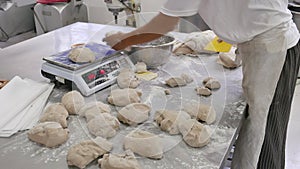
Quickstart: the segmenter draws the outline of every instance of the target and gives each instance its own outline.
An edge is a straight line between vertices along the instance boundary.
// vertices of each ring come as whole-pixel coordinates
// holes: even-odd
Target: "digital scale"
[[[96,56],[96,60],[92,63],[88,63],[80,64],[72,62],[68,57],[68,55],[71,49],[59,53],[42,59],[47,61],[43,63],[41,68],[41,72],[43,76],[49,79],[53,82],[55,81],[69,86],[70,87],[77,87],[84,96],[88,96],[94,93],[115,83],[117,77],[119,73],[122,68],[128,68],[134,70],[135,66],[134,65],[126,54],[122,52],[118,52],[114,50],[108,46],[96,43],[89,43],[84,46],[90,49],[94,52]]]

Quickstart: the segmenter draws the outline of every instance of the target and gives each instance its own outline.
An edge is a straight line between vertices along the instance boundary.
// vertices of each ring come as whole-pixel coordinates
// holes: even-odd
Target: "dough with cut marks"
[[[50,147],[55,147],[62,144],[68,140],[69,136],[68,137],[69,131],[68,129],[63,129],[61,125],[59,123],[55,122],[44,122],[36,125],[36,126],[29,130],[27,134],[29,139],[32,141],[39,143],[46,146],[47,147],[52,148]]]
[[[140,80],[136,77],[134,71],[131,70],[127,68],[123,68],[120,72],[118,76],[117,77],[117,83],[118,85],[121,89],[126,88],[135,88],[140,84]]]
[[[122,122],[126,124],[132,125],[134,126],[141,123],[145,121],[149,118],[149,114],[151,110],[151,107],[145,104],[141,103],[133,103],[124,107],[120,110],[118,111],[117,118]]]
[[[183,110],[187,112],[192,118],[197,118],[195,119],[203,121],[206,122],[208,124],[210,124],[214,122],[216,118],[216,113],[213,107],[205,104],[198,103],[192,102],[188,102],[190,103],[185,103],[183,106]]]
[[[111,109],[109,105],[104,103],[100,101],[96,101],[98,102],[93,102],[86,104],[82,107],[78,113],[81,116],[85,117],[88,123],[91,119],[92,119],[99,115],[99,114],[106,113],[111,113]]]
[[[124,147],[125,149],[129,149],[135,153],[136,153],[142,156],[154,159],[161,159],[163,156],[163,149],[162,142],[159,136],[156,135],[152,133],[142,130],[135,130],[125,136],[124,143]]]
[[[102,169],[141,169],[141,168],[136,158],[135,157],[133,152],[129,150],[127,150],[123,153],[125,154],[104,154],[102,158],[98,160],[99,167]]]
[[[74,90],[69,92],[68,92],[65,94],[63,96],[61,100],[62,104],[64,105],[67,110],[69,114],[74,115],[74,114],[78,114],[79,110],[84,106],[85,102],[84,97],[78,91]]]
[[[210,142],[210,135],[211,137],[210,129],[206,126],[205,126],[196,120],[194,119],[188,119],[190,120],[185,120],[185,121],[179,124],[179,130],[183,137],[183,139],[189,146],[198,148],[202,147],[206,145]]]
[[[89,163],[106,153],[110,151],[112,148],[112,143],[111,143],[105,139],[104,139],[100,137],[95,138],[97,139],[91,140],[86,140],[74,145],[68,150],[67,157],[67,164],[70,166],[75,166],[82,169],[86,167]]]
[[[141,99],[142,92],[138,90],[129,88],[124,88],[126,89],[118,89],[112,90],[109,96],[108,97],[108,102],[111,104],[122,107],[132,103],[138,103],[142,100]]]
[[[110,138],[116,135],[116,132],[119,128],[120,124],[117,118],[107,113],[102,113],[97,116],[89,121],[87,124],[87,125],[89,132],[95,136],[100,136],[104,138]]]
[[[68,58],[72,61],[78,63],[94,62],[96,58],[95,55],[95,53],[88,48],[86,47],[74,47],[76,48],[72,48],[68,55]]]

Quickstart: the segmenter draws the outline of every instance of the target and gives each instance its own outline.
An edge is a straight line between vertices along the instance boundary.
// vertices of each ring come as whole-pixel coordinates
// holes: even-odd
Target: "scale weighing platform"
[[[128,68],[133,70],[135,69],[134,65],[126,54],[114,50],[108,46],[96,43],[89,43],[84,46],[90,49],[94,52],[96,56],[96,60],[92,63],[88,63],[80,64],[72,62],[68,57],[68,55],[71,49],[59,53],[42,59],[46,61],[42,65],[41,72],[44,77],[49,78],[53,82],[57,81],[70,87],[74,86],[79,89],[84,96],[88,96],[94,93],[115,83],[117,77],[119,73],[122,68]]]

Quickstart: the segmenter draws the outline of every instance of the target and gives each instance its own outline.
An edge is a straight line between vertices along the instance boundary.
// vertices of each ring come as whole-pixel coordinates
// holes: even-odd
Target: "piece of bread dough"
[[[185,121],[179,124],[179,130],[183,137],[183,139],[189,146],[193,147],[198,148],[202,147],[206,145],[210,142],[210,138],[211,134],[209,128],[206,126],[205,126],[196,120],[194,119],[188,119],[190,120],[185,120]]]
[[[139,73],[143,73],[147,72],[147,65],[143,62],[137,62],[135,65],[136,71],[134,72]]]
[[[185,80],[181,77],[173,77],[169,78],[167,81],[166,79],[166,84],[171,87],[185,86],[187,84]]]
[[[149,132],[141,130],[136,130],[129,133],[129,134],[125,136],[124,143],[124,147],[125,149],[129,149],[135,153],[136,153],[142,156],[154,159],[161,159],[163,156],[163,149],[162,142],[159,136]]]
[[[193,82],[193,78],[189,75],[184,73],[182,75],[181,73],[181,78],[183,78],[187,84]]]
[[[118,112],[117,117],[119,120],[120,121],[126,124],[128,124],[134,126],[141,123],[145,121],[149,118],[149,114],[151,110],[151,107],[145,104],[141,103],[133,103],[124,107],[120,110]]]
[[[69,130],[67,129],[63,129],[61,125],[59,123],[55,122],[44,122],[38,124],[34,127],[28,131],[28,138],[32,141],[39,143],[46,146],[47,147],[52,148],[50,147],[55,147],[62,144],[68,140],[69,136],[68,137]]]
[[[136,158],[135,157],[133,152],[129,150],[127,150],[123,153],[125,154],[116,154],[118,155],[110,154],[104,154],[102,158],[98,160],[99,167],[102,169],[141,169],[141,168]]]
[[[135,88],[140,84],[140,80],[138,80],[138,79],[135,75],[135,74],[132,70],[125,68],[123,68],[120,72],[118,76],[117,77],[117,83],[118,85],[121,89],[126,88]]]
[[[208,124],[210,124],[214,122],[216,118],[216,113],[213,107],[208,105],[198,103],[190,102],[183,105],[183,110],[187,112],[192,118],[196,118],[196,120],[200,120],[206,122]]]
[[[69,115],[68,112],[62,103],[56,103],[47,107],[44,113],[39,120],[40,123],[47,122],[51,121],[60,123],[63,128],[66,128],[67,126],[67,119]]]
[[[221,85],[219,82],[216,78],[209,77],[203,80],[203,82],[204,86],[212,90],[217,89],[218,89],[222,86]]]
[[[78,63],[94,62],[96,58],[95,55],[95,53],[88,48],[86,47],[80,46],[82,47],[78,47],[72,48],[68,55],[68,58],[72,61]]]
[[[82,169],[86,167],[89,163],[106,153],[110,151],[112,148],[112,143],[108,142],[107,140],[100,137],[95,138],[97,139],[91,140],[86,140],[74,145],[68,150],[67,157],[67,164],[70,166],[75,166]]]
[[[168,110],[158,110],[157,112],[156,110],[154,121],[155,119],[155,121],[161,129],[162,130],[167,132],[172,135],[175,135],[180,133],[178,127],[179,124],[184,120],[190,119],[191,118],[190,115],[183,111],[177,112],[178,111]]]
[[[219,53],[217,63],[218,63],[224,66],[225,68],[232,69],[236,68],[240,66],[242,61],[241,58],[241,57],[238,52],[237,48],[234,47],[233,46],[229,52],[221,52]]]
[[[210,96],[212,94],[211,90],[204,86],[200,87],[196,87],[195,89],[197,94],[203,96]]]
[[[109,105],[104,103],[100,101],[96,101],[98,102],[93,102],[86,104],[82,107],[78,113],[81,116],[85,117],[88,123],[91,119],[92,119],[100,114],[105,113],[111,113],[111,109]]]
[[[84,106],[85,102],[84,97],[78,91],[74,90],[69,92],[68,92],[65,94],[63,96],[61,100],[62,104],[64,105],[67,110],[69,114],[74,115],[74,114],[78,114],[79,110]]]
[[[87,125],[89,132],[95,136],[100,136],[104,138],[110,138],[116,135],[117,132],[115,132],[119,129],[120,123],[117,118],[107,113],[102,113],[97,116],[89,121],[87,124]]]
[[[109,96],[108,97],[108,101],[110,104],[122,107],[132,103],[138,103],[142,100],[141,99],[142,92],[138,90],[129,88],[124,88],[126,89],[118,89],[112,90]]]

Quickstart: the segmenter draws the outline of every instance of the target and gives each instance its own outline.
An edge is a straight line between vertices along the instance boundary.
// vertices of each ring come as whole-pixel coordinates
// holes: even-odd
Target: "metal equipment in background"
[[[104,1],[106,4],[109,11],[113,13],[116,25],[118,22],[118,16],[120,12],[125,11],[127,17],[126,20],[126,25],[128,26],[137,27],[137,18],[136,13],[139,13],[141,10],[141,5],[140,0],[104,0]]]
[[[32,9],[35,3],[35,0],[0,0],[0,41],[7,41],[9,38],[22,33],[34,30],[34,21]]]
[[[78,89],[84,96],[88,96],[115,83],[119,73],[122,68],[127,68],[135,70],[135,67],[127,55],[121,52],[118,52],[112,49],[108,46],[96,43],[89,43],[84,46],[92,50],[96,55],[96,60],[91,63],[83,63],[81,64],[72,62],[68,57],[68,55],[71,49],[64,51],[54,55],[48,56],[42,59],[46,61],[42,65],[41,71],[43,76],[49,79],[54,82],[60,82],[57,84],[62,84],[67,86],[70,88],[74,88]]]
[[[36,29],[37,35],[43,34],[58,28],[77,22],[88,22],[88,16],[87,7],[83,2],[83,0],[37,0],[37,4],[34,7],[34,18]]]

